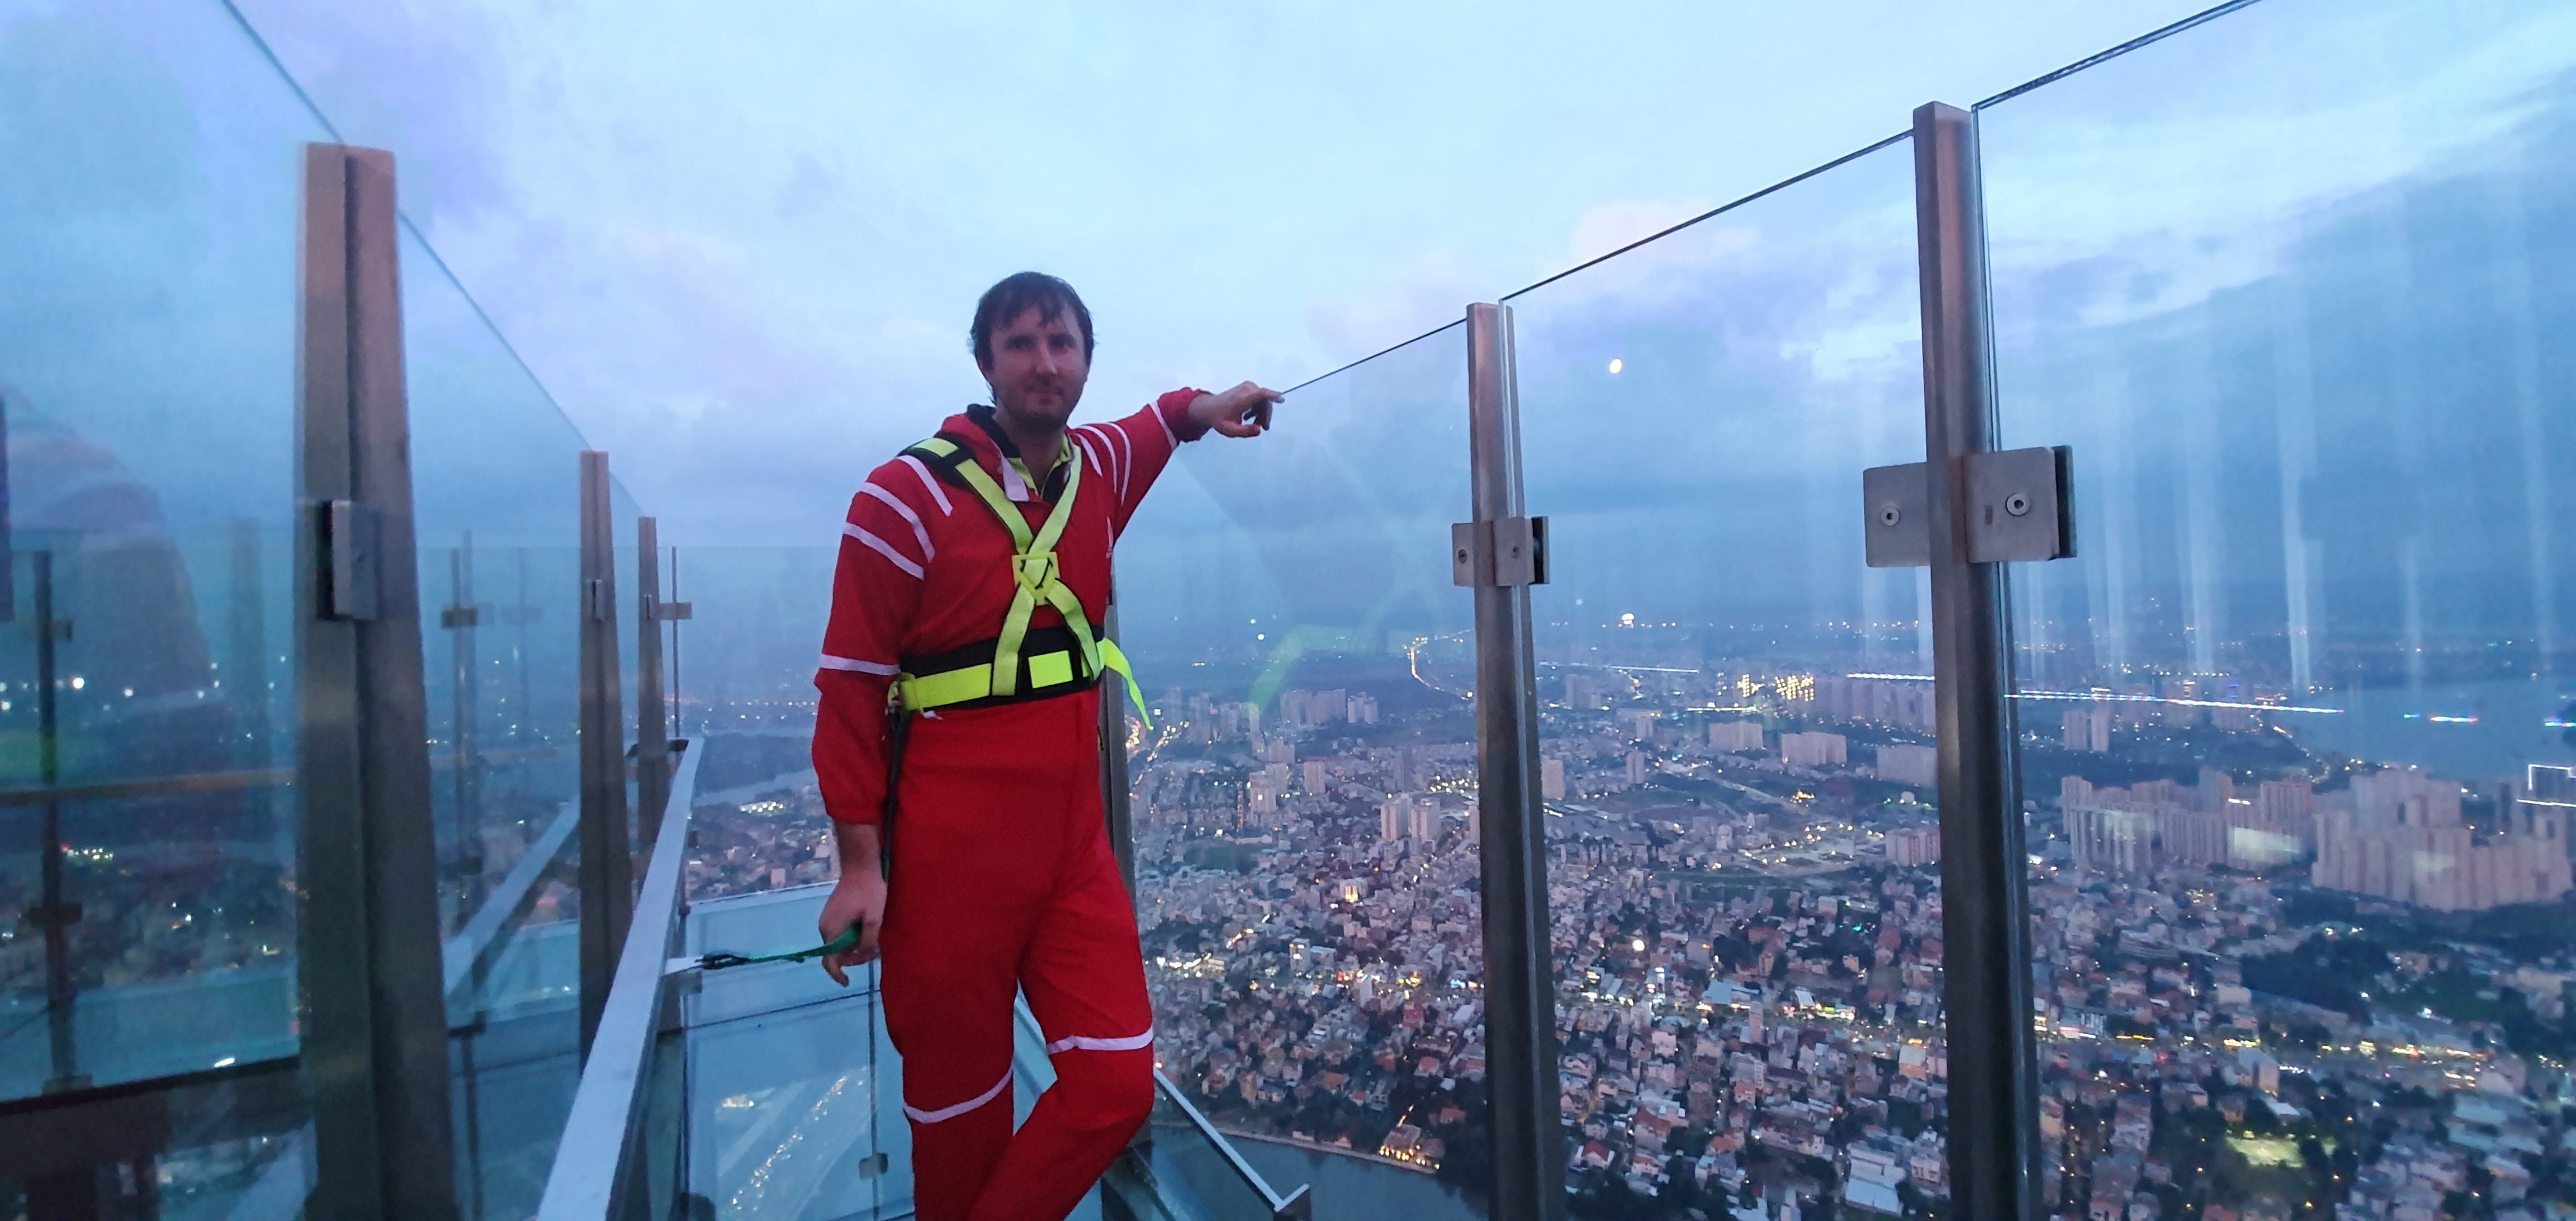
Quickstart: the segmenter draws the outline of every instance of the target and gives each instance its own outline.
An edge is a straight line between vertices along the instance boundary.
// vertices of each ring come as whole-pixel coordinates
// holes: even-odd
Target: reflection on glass
[[[293,679],[289,625],[299,144],[323,131],[219,6],[161,3],[102,6],[29,3],[0,13],[0,150],[14,167],[0,184],[0,405],[7,445],[6,624],[0,624],[0,1100],[249,1063],[294,1051]],[[183,1176],[164,1190],[182,1196],[199,1188]]]
[[[1448,583],[1447,530],[1467,506],[1463,331],[1454,326],[1289,393],[1265,438],[1186,446],[1119,546],[1120,629],[1151,708],[1153,727],[1131,720],[1128,739],[1139,910],[1162,1069],[1220,1129],[1346,1154],[1364,1175],[1437,1174],[1442,1183],[1478,1190],[1487,1179],[1482,1035],[1468,596]],[[1436,1195],[1449,1216],[1481,1215],[1482,1205],[1451,1190]]]
[[[536,1203],[578,1075],[578,757],[579,611],[578,433],[415,232],[406,225],[399,239],[433,822],[438,849],[442,955],[454,1054],[459,1203],[469,1217],[523,1216]]]
[[[908,1215],[911,1198],[910,1130],[901,1109],[900,1068],[878,1005],[874,968],[854,969],[850,988],[835,987],[813,963],[780,963],[711,972],[687,1007],[683,1139],[686,1150],[684,1190],[694,1198],[686,1215],[725,1218],[836,1218]],[[826,888],[809,887],[707,903],[691,911],[687,936],[690,952],[772,948],[809,941]]]
[[[1549,519],[1551,583],[1533,592],[1565,1126],[1576,1212],[1604,1216],[1717,1216],[1729,1209],[1927,1210],[1945,1196],[1940,919],[1927,597],[1919,570],[1865,568],[1858,501],[1863,467],[1920,460],[1923,432],[1910,144],[1901,139],[1513,298],[1528,506]]]
[[[2558,579],[2570,569],[2576,301],[2567,294],[2576,213],[2576,12],[2548,3],[2445,6],[2269,0],[1986,109],[1981,122],[2005,443],[2075,447],[2080,559],[2014,572],[2023,778],[2030,828],[2048,1200],[2058,1216],[2151,1208],[2160,1216],[2536,1216],[2564,1209],[2576,932],[2568,905],[2576,605]]]

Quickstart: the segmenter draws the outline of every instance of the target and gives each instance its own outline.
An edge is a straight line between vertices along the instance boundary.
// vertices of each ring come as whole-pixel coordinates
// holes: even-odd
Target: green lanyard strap
[[[823,944],[799,950],[761,955],[747,955],[729,952],[715,952],[701,956],[696,965],[702,970],[717,970],[763,963],[784,961],[799,962],[829,954],[848,951],[858,945],[859,927],[854,924],[834,939]]]

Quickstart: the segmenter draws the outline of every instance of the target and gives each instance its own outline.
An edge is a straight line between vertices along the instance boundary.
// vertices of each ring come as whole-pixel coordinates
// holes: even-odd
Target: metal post
[[[607,453],[583,450],[580,457],[582,631],[580,637],[580,744],[579,967],[580,1045],[586,1057],[624,940],[633,901],[632,855],[628,834],[614,584],[613,527]]]
[[[1473,579],[1487,1051],[1495,1177],[1491,1197],[1495,1221],[1528,1221],[1565,1216],[1564,1165],[1544,833],[1530,600],[1526,583],[1498,580],[1489,554]],[[1502,523],[1525,520],[1510,309],[1495,304],[1474,304],[1467,311],[1473,529],[1487,538]]]
[[[80,920],[81,911],[64,895],[64,856],[59,801],[44,802],[40,845],[41,905],[33,915],[43,931],[46,972],[46,1009],[52,1070],[44,1088],[49,1094],[86,1086],[87,1077],[78,1072],[74,1037],[75,995],[70,968],[68,927]],[[55,618],[52,552],[43,549],[30,554],[35,620],[39,735],[38,744],[39,785],[50,790],[59,784],[59,668],[56,642],[70,638],[72,623]]]
[[[450,554],[451,603],[441,610],[441,625],[451,633],[451,712],[453,723],[453,814],[456,854],[451,873],[457,883],[456,924],[461,926],[479,906],[483,895],[484,860],[481,839],[481,764],[477,736],[479,674],[474,634],[482,616],[473,592],[473,554],[470,530]]]
[[[306,1210],[314,1216],[455,1217],[444,1009],[403,358],[392,157],[381,150],[307,145],[299,294],[298,658],[302,1057],[316,1133],[315,1185]]]
[[[1132,902],[1135,894],[1135,877],[1132,803],[1128,768],[1127,725],[1124,685],[1115,675],[1104,674],[1100,685],[1099,720],[1100,782],[1108,837]],[[1104,615],[1102,630],[1105,639],[1117,639],[1118,614],[1113,595]]]
[[[669,738],[664,689],[661,586],[656,518],[646,516],[637,519],[638,597],[638,695],[636,747],[637,805],[640,839],[647,845],[655,844],[669,787]]]
[[[1929,103],[1913,113],[1927,452],[1926,496],[1934,634],[1944,937],[1944,996],[1950,1078],[1947,1133],[1953,1216],[2034,1218],[2040,1171],[2027,926],[2026,855],[2014,757],[2015,729],[2009,692],[2011,644],[2002,564],[1970,562],[1968,455],[1993,450],[1995,408],[1975,116],[1955,107]]]

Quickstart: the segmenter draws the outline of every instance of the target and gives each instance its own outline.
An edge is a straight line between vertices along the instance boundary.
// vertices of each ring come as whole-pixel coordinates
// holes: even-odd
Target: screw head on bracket
[[[2005,502],[2006,512],[2012,516],[2018,517],[2027,515],[2031,508],[2031,501],[2029,495],[2023,492],[2014,492],[2008,496]]]
[[[1898,524],[1901,518],[1901,514],[1897,505],[1887,504],[1880,508],[1878,516],[1882,526],[1892,527]]]

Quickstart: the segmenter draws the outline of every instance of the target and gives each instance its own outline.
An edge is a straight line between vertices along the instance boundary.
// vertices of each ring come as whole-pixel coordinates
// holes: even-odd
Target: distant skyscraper
[[[1566,798],[1566,785],[1564,761],[1562,757],[1550,755],[1542,758],[1542,796],[1544,800],[1560,801]]]
[[[1781,734],[1779,741],[1780,757],[1785,764],[1815,768],[1843,765],[1847,762],[1847,740],[1840,734],[1817,732]]]
[[[1713,749],[1732,752],[1751,752],[1763,749],[1764,736],[1761,724],[1755,721],[1712,722],[1708,728],[1709,744]]]
[[[2110,714],[2107,706],[2096,704],[2089,707],[2067,710],[2061,718],[2064,748],[2070,752],[2107,753],[2110,748]]]
[[[1632,787],[1644,784],[1647,776],[1647,757],[1643,752],[1631,751],[1626,757],[1626,773],[1627,783]]]
[[[1327,784],[1326,767],[1322,760],[1312,759],[1303,762],[1301,779],[1306,793],[1316,795],[1324,794]]]
[[[1932,826],[1901,827],[1888,833],[1885,846],[1889,865],[1907,867],[1936,863],[1939,859],[1939,828]]]
[[[2460,784],[2408,767],[2354,775],[2349,791],[2317,800],[2317,858],[2311,874],[2314,885],[2395,899],[2439,910],[2482,910],[2504,904],[2556,900],[2572,888],[2564,809],[2519,802],[2501,834],[2481,836],[2463,823]]]
[[[1896,783],[1910,784],[1925,789],[1937,788],[1938,782],[1938,757],[1936,749],[1929,746],[1905,744],[1886,744],[1876,748],[1876,771],[1879,778]]]

